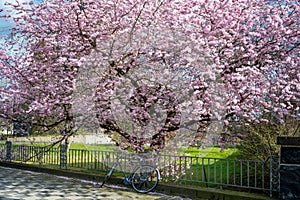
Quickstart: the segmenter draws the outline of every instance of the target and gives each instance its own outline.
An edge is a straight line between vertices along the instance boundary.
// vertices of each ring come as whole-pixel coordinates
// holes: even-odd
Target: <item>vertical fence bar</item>
[[[227,162],[226,164],[227,168],[226,166],[226,172],[227,184],[229,184],[229,161],[227,158],[226,161]]]
[[[57,156],[56,163],[57,165],[61,164],[59,163],[60,159],[60,155],[59,148],[57,148],[55,152]]]
[[[196,175],[195,180],[198,181],[199,181],[199,159],[200,158],[196,157],[196,173],[195,177]]]
[[[177,167],[177,162],[176,162],[178,157],[176,156],[174,156],[174,168],[173,168],[175,175],[175,180],[178,178],[176,176],[179,174],[176,172],[177,170],[176,171]]]
[[[243,179],[242,181],[243,175],[242,177],[243,173],[243,165],[241,160],[240,163],[240,186],[244,185],[243,184]]]
[[[39,164],[40,160],[40,155],[41,157],[40,152],[39,150],[41,149],[38,147],[34,147],[34,162],[38,162]]]
[[[193,179],[193,169],[192,171],[193,163],[193,159],[194,158],[190,157],[189,169],[190,173],[190,181],[194,180]],[[196,170],[197,170],[197,169],[196,168]]]
[[[98,170],[98,156],[97,158],[98,154],[98,151],[94,151],[94,155],[93,159],[94,157],[93,161],[94,165],[93,164],[94,168],[93,166],[94,170]]]
[[[101,163],[102,161],[100,159],[100,151],[97,151],[97,170],[102,170],[101,167]]]
[[[69,153],[70,159],[69,165],[70,167],[74,167],[74,163],[76,162],[74,162],[75,156],[74,157],[75,149],[69,149]]]
[[[94,163],[95,159],[94,161],[94,153],[95,155],[94,151],[95,152],[93,149],[92,151],[88,151],[90,152],[89,165],[90,169],[93,170],[94,169],[94,165],[95,161]]]
[[[264,175],[265,177],[264,172],[264,164],[262,161],[262,189],[266,188],[265,187],[265,182]]]
[[[89,162],[88,164],[89,158],[89,151],[87,150],[85,150],[85,163],[84,161],[85,165],[85,169],[86,167],[88,170],[89,166]]]
[[[123,161],[124,166],[123,164],[124,168],[125,170],[127,165],[127,161],[128,159],[126,153],[125,155],[125,159]]]
[[[49,157],[50,162],[52,165],[55,164],[54,161],[55,151],[54,153],[55,149],[53,148],[51,148],[51,153]]]
[[[201,162],[202,170],[202,181],[203,183],[205,179],[203,178],[206,176],[205,173],[204,158],[203,157]]]
[[[90,169],[90,157],[91,151],[86,150],[88,151],[86,151],[87,155],[86,160],[86,165],[87,169]]]
[[[180,176],[179,178],[180,180],[183,174],[182,171],[182,158],[183,157],[179,156],[179,167],[178,165],[179,169],[178,175]],[[176,166],[175,162],[176,164],[176,161],[175,161],[174,163],[175,165]],[[173,170],[176,172],[176,169]]]
[[[105,170],[103,156],[103,152],[102,151],[98,153],[100,154],[98,155],[99,157],[99,161],[101,158],[101,160],[100,164],[99,162],[101,170]]]
[[[100,161],[100,151],[98,151],[98,156],[97,154],[98,158],[98,170],[103,170],[101,167],[101,166],[100,162],[102,162],[104,161]]]
[[[233,184],[236,185],[236,160],[234,160],[234,168],[233,166],[234,171],[233,180]]]
[[[52,151],[52,164],[54,165],[58,165],[56,161],[57,159],[57,155],[58,157],[57,152],[57,148],[54,148]]]
[[[33,146],[30,146],[28,147],[29,151],[28,155],[25,155],[27,156],[23,159],[25,160],[22,160],[20,159],[21,162],[25,162],[25,164],[27,160],[28,162],[27,158],[29,158],[33,156]],[[19,153],[18,153],[19,155],[21,154]]]
[[[50,149],[48,149],[46,154],[45,161],[46,164],[50,164],[49,163]]]
[[[82,149],[80,152],[80,167],[83,168],[83,159],[84,151]]]
[[[256,189],[257,185],[257,163],[255,160],[254,165],[254,186]]]
[[[72,167],[76,167],[78,162],[77,163],[77,159],[78,159],[76,155],[77,153],[77,149],[72,149]]]
[[[166,155],[163,155],[163,167],[164,165],[163,170],[164,178],[166,178]]]
[[[76,168],[77,167],[81,166],[80,165],[79,151],[79,150],[76,149],[75,152],[75,158],[74,159]]]
[[[20,146],[15,149],[16,151],[15,150],[16,155],[15,156],[15,160],[18,160],[23,161],[23,159],[24,159],[28,156],[30,155],[30,146],[25,146],[22,148],[24,151],[24,155],[22,155],[22,153],[20,151],[21,147]]]
[[[95,150],[92,151],[92,155],[91,160],[92,158],[91,163],[91,168],[94,170],[98,169],[97,168],[97,163],[96,165],[97,161],[97,151]]]
[[[247,185],[249,188],[250,184],[250,168],[249,164],[250,164],[248,159],[247,164]]]
[[[104,158],[104,152],[101,152],[101,157],[104,169],[105,169],[105,165],[106,161]]]
[[[24,159],[26,160],[20,160],[23,161],[26,163],[27,161],[31,162],[30,161],[34,162],[34,147],[33,146],[29,146],[29,152],[30,152],[28,156],[26,156],[28,157]]]
[[[50,152],[49,157],[49,164],[52,164],[53,162],[53,148],[52,148],[48,151]]]
[[[93,158],[94,154],[94,150],[88,150],[87,152],[88,156],[87,161],[87,169],[92,170],[94,169],[94,164],[93,166],[94,159]]]
[[[19,156],[21,161],[24,160],[26,151],[25,152],[25,148],[24,145],[22,145],[18,147],[19,149]]]
[[[46,155],[46,148],[44,147],[43,146],[41,151],[42,153],[42,161],[40,162],[44,163],[44,159]]]
[[[183,163],[184,161],[184,166],[183,164],[184,168],[183,171],[184,179],[187,180],[187,160],[186,162],[187,158],[186,156],[183,157],[184,159]]]
[[[208,158],[208,171],[207,178],[207,182],[210,182],[210,158]]]
[[[87,156],[88,152],[87,150],[84,150],[84,167],[87,167],[87,158],[88,154]]]
[[[50,163],[51,149],[48,149],[46,161],[47,160],[46,162],[49,164],[52,164]]]
[[[273,190],[272,186],[273,180],[272,181],[273,176],[272,171],[273,173],[272,168],[273,170],[272,156],[268,157],[270,158],[270,184],[269,188],[270,186],[270,191],[269,195],[272,199],[272,190]]]
[[[109,167],[109,158],[107,158],[107,154],[108,153],[104,152],[102,153],[102,157],[105,169],[106,171]],[[113,152],[111,156],[112,156],[113,158],[114,154]]]
[[[69,168],[71,165],[71,149],[69,149],[67,153],[68,157],[67,155],[67,161]]]
[[[96,166],[97,160],[97,156],[96,158],[97,151],[94,150],[92,155],[92,159],[91,163],[92,169],[96,170],[97,168],[97,164]]]
[[[78,158],[78,167],[82,168],[83,166],[83,150],[78,150],[78,156],[77,154]]]
[[[81,152],[77,149],[75,152],[75,157],[76,167],[80,167],[81,157],[80,158]]]
[[[36,148],[33,146],[31,146],[31,154],[29,158],[27,159],[31,159],[27,161],[31,162],[30,161],[33,163],[37,162],[36,161]]]
[[[85,150],[81,150],[82,154],[81,155],[81,164],[82,162],[81,167],[82,168],[86,167],[85,166]]]
[[[169,172],[168,173],[169,177],[171,177],[172,171],[171,172],[172,168],[171,163],[171,158],[172,157],[168,156],[168,165],[169,167],[168,168]]]
[[[216,178],[217,174],[216,165],[216,159],[212,159],[214,160],[214,183],[218,182],[217,181]]]
[[[48,151],[47,147],[44,147],[44,157],[43,155],[44,164],[47,164],[47,160],[49,152]]]
[[[94,151],[93,162],[93,166],[94,170],[97,170],[97,165],[98,161],[97,156],[98,151]]]
[[[43,152],[44,152],[43,155],[43,164],[47,164],[48,152],[47,148],[45,146]]]
[[[222,175],[223,174],[222,170],[223,172],[222,167],[222,159],[220,159],[220,183],[222,184],[223,183],[222,179]]]
[[[78,167],[78,158],[77,154],[78,150],[77,149],[73,149],[72,152],[72,158],[73,156],[72,161],[72,167]]]

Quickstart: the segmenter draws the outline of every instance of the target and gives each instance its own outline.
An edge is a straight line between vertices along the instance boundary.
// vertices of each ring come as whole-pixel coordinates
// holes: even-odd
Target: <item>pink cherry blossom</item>
[[[15,16],[10,16],[1,9],[0,14],[2,18],[13,19],[15,24],[10,37],[0,48],[0,77],[8,82],[0,87],[1,109],[1,118],[11,122],[27,123],[36,127],[38,133],[59,131],[64,139],[76,132],[79,124],[78,119],[86,118],[85,122],[81,121],[82,126],[94,125],[103,128],[106,132],[117,132],[125,142],[127,146],[141,152],[148,146],[154,150],[162,149],[169,143],[173,145],[189,135],[203,135],[216,120],[222,120],[227,127],[233,121],[240,120],[249,123],[265,121],[263,113],[268,112],[279,118],[289,116],[299,120],[300,75],[299,40],[300,31],[299,26],[299,2],[294,0],[274,1],[241,0],[235,1],[185,0],[187,1],[109,0],[97,1],[91,0],[79,1],[53,0],[38,4],[13,2],[9,1],[7,11],[19,13]],[[136,123],[135,132],[131,132],[126,125]],[[146,130],[152,134],[146,136],[141,133]],[[86,116],[87,111],[91,116]]]

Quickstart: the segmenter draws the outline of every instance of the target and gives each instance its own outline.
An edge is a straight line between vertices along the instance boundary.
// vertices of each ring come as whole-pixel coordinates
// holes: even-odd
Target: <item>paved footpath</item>
[[[178,197],[172,197],[157,193],[140,194],[128,189],[126,190],[110,186],[102,188],[97,187],[95,184],[77,179],[70,179],[42,173],[36,173],[14,169],[0,167],[0,200],[94,200],[98,199],[109,200],[113,200],[117,199],[124,200],[136,199],[147,200],[181,200],[184,198]]]

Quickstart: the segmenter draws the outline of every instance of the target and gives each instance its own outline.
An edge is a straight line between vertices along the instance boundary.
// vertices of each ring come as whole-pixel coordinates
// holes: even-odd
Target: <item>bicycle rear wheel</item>
[[[135,170],[132,175],[132,186],[135,191],[141,193],[146,193],[150,192],[154,190],[158,184],[160,177],[159,171],[154,167],[150,165],[142,165]]]

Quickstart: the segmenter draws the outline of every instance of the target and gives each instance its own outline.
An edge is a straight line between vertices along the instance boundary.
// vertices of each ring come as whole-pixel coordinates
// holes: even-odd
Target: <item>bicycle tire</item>
[[[140,193],[147,193],[153,191],[157,186],[160,178],[160,174],[158,170],[154,167],[150,165],[143,165],[139,167],[132,173],[132,181],[131,179],[133,189],[137,192]]]

